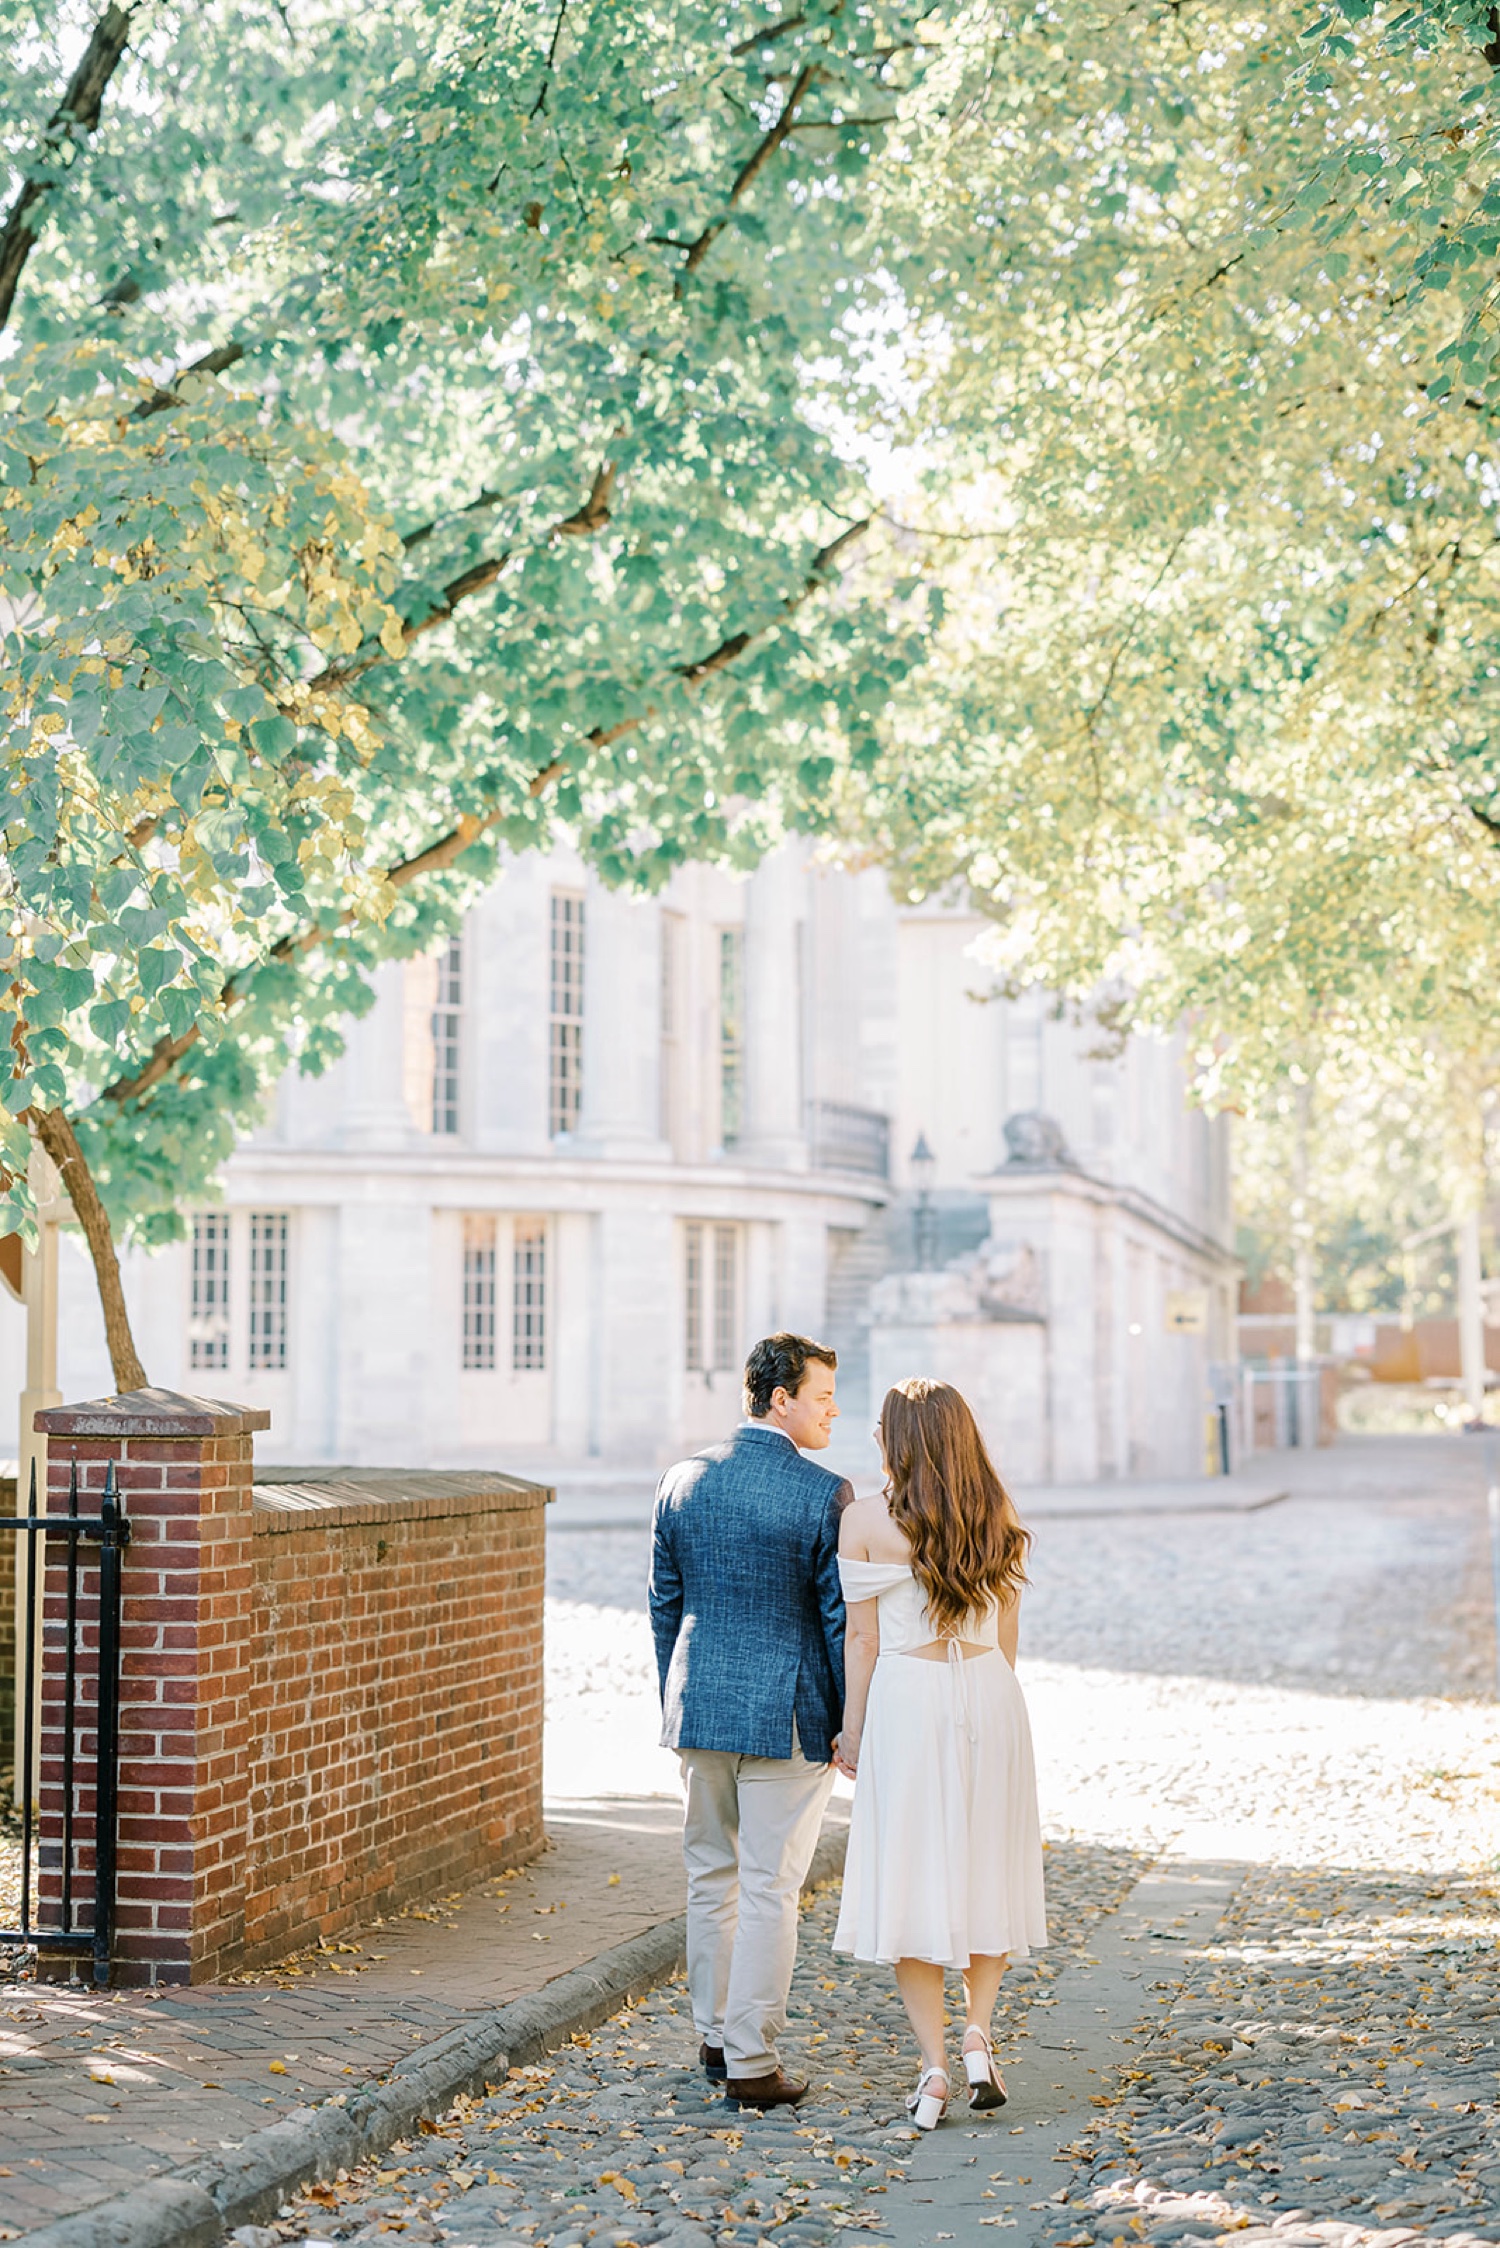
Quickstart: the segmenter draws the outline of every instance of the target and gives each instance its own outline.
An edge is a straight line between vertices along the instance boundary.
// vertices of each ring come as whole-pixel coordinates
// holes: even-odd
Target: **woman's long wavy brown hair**
[[[995,1601],[1004,1608],[1026,1583],[1025,1561],[1031,1540],[991,1462],[970,1407],[956,1388],[939,1381],[914,1377],[890,1388],[881,1407],[879,1434],[887,1470],[885,1493],[890,1514],[911,1541],[913,1573],[923,1590],[932,1623],[942,1635],[955,1635],[967,1617]]]

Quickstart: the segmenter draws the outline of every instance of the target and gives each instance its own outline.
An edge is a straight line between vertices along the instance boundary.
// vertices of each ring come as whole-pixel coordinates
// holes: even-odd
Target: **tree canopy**
[[[0,243],[0,306],[13,348],[0,365],[0,602],[10,1046],[0,1224],[25,1224],[27,1126],[146,1239],[171,1231],[294,1046],[306,1068],[337,1050],[340,1020],[368,1004],[371,963],[431,942],[505,850],[542,842],[559,820],[607,878],[658,877],[690,856],[751,861],[772,829],[820,818],[834,770],[867,762],[923,622],[844,574],[872,509],[818,409],[850,362],[845,307],[866,258],[867,185],[902,94],[925,67],[919,8],[897,0],[817,0],[793,13],[720,1],[384,0],[354,16],[338,5],[107,6],[97,20],[5,0],[0,58],[12,190]]]
[[[1492,334],[1482,220],[1493,174],[1492,72],[1472,44],[1480,11],[1408,11],[1395,28],[1353,0],[1338,23],[1305,9],[1162,3],[996,8],[976,15],[917,97],[912,167],[885,179],[906,313],[905,433],[919,467],[892,506],[949,594],[936,660],[902,699],[892,754],[852,796],[851,822],[886,826],[908,886],[964,880],[994,913],[996,973],[1087,996],[1120,1023],[1190,1021],[1207,1099],[1273,1102],[1291,1070],[1388,1067],[1420,1078],[1432,1045],[1470,1057],[1488,1045],[1500,954],[1500,749],[1492,730],[1500,624],[1493,397],[1473,339]]]
[[[156,1239],[205,1183],[289,1054],[322,1067],[381,959],[432,943],[503,854],[567,831],[609,880],[655,880],[692,856],[746,863],[788,827],[835,823],[911,891],[963,883],[994,915],[994,974],[1070,992],[1114,1025],[1188,1020],[1204,1098],[1275,1110],[1291,1079],[1352,1088],[1371,1068],[1485,1089],[1500,898],[1500,752],[1491,727],[1497,660],[1497,17],[1465,0],[1249,7],[1244,0],[821,1],[795,10],[711,0],[382,0],[354,20],[335,4],[42,12],[0,0],[10,197],[1,233],[0,607],[11,1055],[0,1224],[25,1224],[27,1132],[54,1148],[84,1203]]]

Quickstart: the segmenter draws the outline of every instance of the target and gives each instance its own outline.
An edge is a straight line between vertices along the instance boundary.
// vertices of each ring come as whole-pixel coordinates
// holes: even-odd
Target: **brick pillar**
[[[123,1568],[118,1857],[114,1980],[123,1984],[209,1981],[233,1965],[243,1932],[252,1591],[252,1431],[269,1425],[266,1412],[147,1388],[118,1397],[38,1412],[34,1424],[47,1437],[49,1513],[65,1513],[72,1462],[78,1461],[80,1513],[97,1514],[109,1462],[131,1527]],[[56,1723],[45,1727],[40,1843],[50,1904],[59,1882],[62,1801]],[[61,1544],[51,1541],[44,1668],[50,1709],[63,1659]],[[93,1644],[91,1599],[82,1645]]]

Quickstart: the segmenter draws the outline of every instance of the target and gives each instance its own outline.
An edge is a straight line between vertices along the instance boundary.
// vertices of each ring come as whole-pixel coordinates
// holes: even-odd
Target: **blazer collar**
[[[793,1453],[799,1455],[798,1448],[786,1432],[772,1425],[745,1420],[738,1425],[736,1435],[760,1441],[770,1441],[787,1444]]]

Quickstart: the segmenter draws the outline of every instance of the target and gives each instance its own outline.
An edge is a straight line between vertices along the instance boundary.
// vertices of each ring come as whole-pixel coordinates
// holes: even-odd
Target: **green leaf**
[[[152,997],[181,972],[183,964],[180,954],[171,949],[148,947],[137,955],[135,966],[140,988],[145,996]]]

